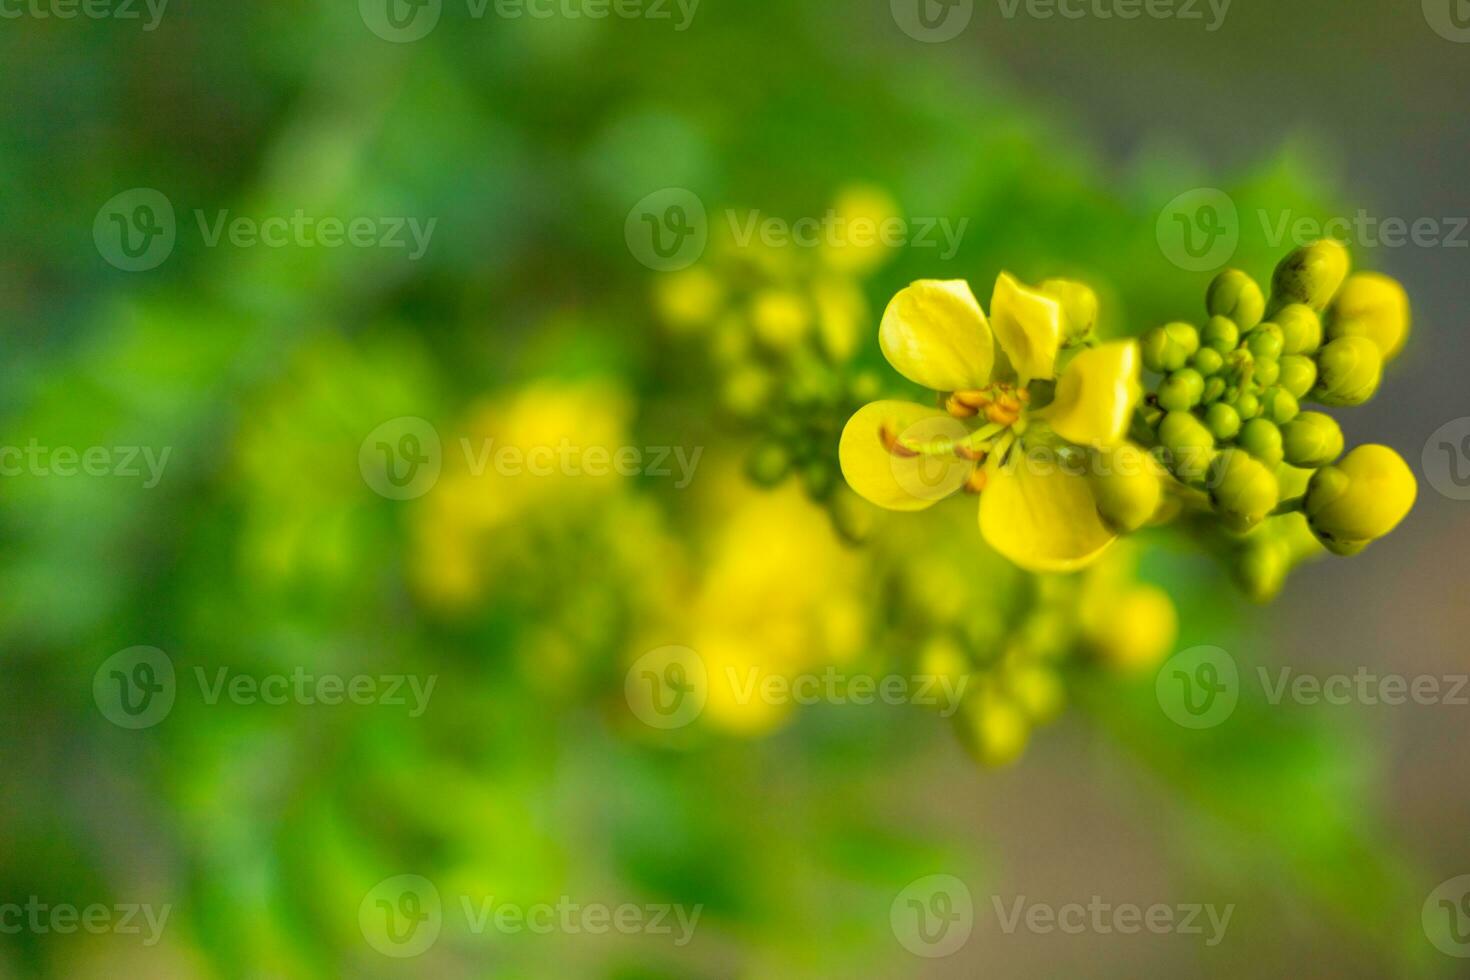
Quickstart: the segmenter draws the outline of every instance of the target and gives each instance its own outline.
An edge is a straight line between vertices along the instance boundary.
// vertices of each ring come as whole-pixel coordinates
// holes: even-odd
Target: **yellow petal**
[[[1060,303],[1039,291],[1027,288],[1008,273],[1002,272],[996,281],[990,309],[995,336],[1018,375],[1022,386],[1034,379],[1049,379],[1053,377],[1056,357],[1062,338],[1062,313]]]
[[[1032,454],[1013,460],[992,475],[980,498],[979,523],[983,537],[996,551],[1024,569],[1039,572],[1064,572],[1079,569],[1098,557],[1117,537],[1104,523],[1098,511],[1083,467],[1072,468],[1049,456]]]
[[[854,491],[876,505],[896,511],[921,511],[962,487],[975,464],[951,455],[908,457],[891,452],[881,434],[885,430],[910,444],[962,439],[968,432],[962,424],[942,411],[903,401],[881,401],[867,404],[850,418],[840,438],[839,457],[843,475]]]
[[[911,381],[939,392],[982,387],[989,382],[994,360],[994,341],[988,321],[968,285],[962,280],[919,280],[899,292],[887,306],[880,328],[880,346],[887,360],[898,372]]]
[[[1054,401],[1038,415],[1048,420],[1061,437],[1075,444],[1102,448],[1118,445],[1125,437],[1140,395],[1138,347],[1135,341],[1116,341],[1082,351],[1067,366],[1058,382]]]

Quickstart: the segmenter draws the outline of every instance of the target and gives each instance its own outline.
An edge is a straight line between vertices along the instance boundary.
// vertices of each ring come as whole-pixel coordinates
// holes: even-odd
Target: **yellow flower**
[[[943,410],[901,401],[875,401],[853,414],[842,434],[839,451],[844,476],[855,491],[877,505],[899,511],[919,511],[963,488],[980,493],[979,526],[988,543],[1011,561],[1032,571],[1070,571],[1090,563],[1116,539],[1116,528],[1100,515],[1089,471],[1095,468],[1095,454],[1122,447],[1140,394],[1138,348],[1133,341],[1111,342],[1081,349],[1059,367],[1067,344],[1083,340],[1091,325],[1071,321],[1095,316],[1095,303],[1086,302],[1087,287],[1055,280],[1047,291],[1031,289],[1004,272],[996,282],[988,318],[966,282],[926,280],[913,283],[892,299],[879,326],[880,347],[890,364],[908,380],[945,394]]]

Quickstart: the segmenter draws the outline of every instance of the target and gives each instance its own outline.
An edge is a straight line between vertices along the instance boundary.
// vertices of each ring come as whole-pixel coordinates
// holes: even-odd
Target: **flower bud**
[[[1263,417],[1279,425],[1285,424],[1295,417],[1299,411],[1299,405],[1297,399],[1283,388],[1275,387],[1266,390],[1261,396]]]
[[[1193,415],[1186,411],[1173,411],[1168,413],[1160,423],[1158,431],[1160,442],[1168,452],[1170,468],[1185,482],[1196,482],[1202,479],[1206,473],[1214,451],[1214,438],[1208,429]]]
[[[1336,298],[1330,312],[1327,335],[1330,340],[1345,336],[1365,336],[1378,346],[1385,361],[1389,361],[1400,352],[1408,336],[1411,320],[1409,299],[1403,287],[1391,278],[1377,273],[1365,272],[1349,277]]]
[[[1321,346],[1323,334],[1322,321],[1318,314],[1308,306],[1301,304],[1291,304],[1276,312],[1272,319],[1280,329],[1283,338],[1282,353],[1290,355],[1312,353]]]
[[[1106,523],[1120,534],[1131,533],[1146,524],[1158,509],[1162,493],[1162,485],[1157,463],[1146,451],[1132,443],[1124,443],[1113,449],[1097,451],[1089,477],[1094,499],[1099,512]]]
[[[1269,466],[1274,466],[1282,461],[1283,456],[1281,431],[1275,423],[1264,417],[1258,417],[1248,421],[1243,425],[1236,443],[1248,453]]]
[[[1263,359],[1255,362],[1253,366],[1253,380],[1263,388],[1275,385],[1279,379],[1280,371],[1279,361],[1272,359]]]
[[[1211,377],[1206,381],[1201,401],[1207,405],[1216,403],[1223,397],[1227,387],[1225,380],[1219,377]]]
[[[1302,303],[1317,311],[1324,310],[1346,278],[1351,264],[1347,249],[1337,241],[1324,239],[1294,251],[1278,265],[1273,276],[1271,309],[1278,310],[1292,303]]]
[[[1246,336],[1246,346],[1254,358],[1261,360],[1274,360],[1282,356],[1284,345],[1283,329],[1272,321],[1261,324]]]
[[[790,454],[784,445],[774,440],[770,440],[760,443],[746,459],[746,472],[750,479],[760,486],[771,487],[781,482],[790,472],[792,463]]]
[[[1235,321],[1223,316],[1214,316],[1207,323],[1201,334],[1201,343],[1217,351],[1223,355],[1237,348],[1241,330]]]
[[[1267,602],[1278,594],[1285,581],[1291,565],[1287,548],[1273,536],[1261,536],[1250,539],[1247,545],[1238,552],[1235,558],[1234,573],[1235,580],[1252,600],[1258,602]]]
[[[1373,444],[1357,447],[1338,463],[1318,470],[1309,483],[1302,508],[1314,533],[1327,549],[1339,555],[1356,554],[1370,542],[1388,534],[1411,510],[1417,494],[1417,481],[1405,461],[1393,449]]]
[[[1315,361],[1304,355],[1285,355],[1279,361],[1280,369],[1277,383],[1299,400],[1305,397],[1313,388],[1317,379],[1317,367]]]
[[[1103,603],[1096,603],[1083,620],[1083,629],[1088,643],[1102,662],[1113,669],[1130,672],[1146,670],[1158,664],[1172,650],[1177,631],[1177,612],[1167,593],[1152,585],[1138,585]]]
[[[1253,392],[1243,391],[1237,393],[1233,400],[1227,397],[1227,402],[1233,406],[1242,420],[1247,420],[1257,417],[1261,411],[1259,399]]]
[[[1219,373],[1224,368],[1224,358],[1220,351],[1208,346],[1203,346],[1196,353],[1191,362],[1193,368],[1203,377],[1210,377]]]
[[[1204,380],[1198,371],[1190,368],[1184,368],[1171,374],[1160,387],[1158,395],[1159,405],[1167,411],[1185,411],[1198,404],[1203,394]]]
[[[1140,339],[1140,349],[1145,367],[1151,372],[1163,374],[1182,369],[1199,347],[1199,335],[1196,328],[1187,323],[1177,322],[1151,329]]]
[[[1243,533],[1260,523],[1276,506],[1279,500],[1279,484],[1271,468],[1240,449],[1226,449],[1219,454],[1212,463],[1209,480],[1211,500],[1218,514],[1232,530]]]
[[[1382,377],[1383,359],[1381,352],[1374,342],[1362,336],[1344,336],[1329,342],[1319,353],[1317,360],[1319,375],[1317,384],[1312,393],[1313,397],[1324,405],[1335,406],[1353,406],[1365,403],[1375,394]]]
[[[796,293],[779,289],[766,289],[754,298],[751,310],[751,321],[756,337],[769,348],[779,352],[790,351],[800,344],[812,326],[812,313],[805,300]]]
[[[1261,321],[1265,308],[1265,297],[1259,284],[1247,274],[1239,270],[1229,269],[1219,274],[1211,284],[1207,293],[1207,309],[1211,316],[1228,317],[1243,329],[1249,330]]]
[[[1077,281],[1061,279],[1047,279],[1038,286],[1040,292],[1057,301],[1062,311],[1062,346],[1067,347],[1075,346],[1093,334],[1097,318],[1099,305],[1096,294],[1089,286]]]
[[[963,745],[980,764],[993,767],[1003,766],[1013,762],[1022,754],[1029,738],[1030,723],[1021,708],[987,685],[971,685],[954,719]]]
[[[1334,419],[1322,412],[1301,412],[1281,428],[1282,444],[1285,461],[1292,466],[1315,469],[1329,464],[1340,456],[1344,447],[1344,438],[1340,427]]]
[[[1221,442],[1228,442],[1234,439],[1241,427],[1241,418],[1234,408],[1227,404],[1217,402],[1209,407],[1205,415],[1205,423],[1216,439]]]

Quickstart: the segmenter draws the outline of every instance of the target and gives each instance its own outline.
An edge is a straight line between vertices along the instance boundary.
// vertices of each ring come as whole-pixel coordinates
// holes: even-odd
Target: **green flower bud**
[[[962,743],[980,765],[999,767],[1012,763],[1022,754],[1029,739],[1031,725],[1024,711],[1012,701],[988,686],[971,685],[954,719]]]
[[[1283,460],[1282,438],[1281,431],[1275,423],[1264,417],[1258,417],[1245,422],[1237,439],[1237,445],[1264,463],[1274,467]]]
[[[1212,404],[1217,402],[1224,396],[1227,386],[1223,378],[1217,377],[1212,377],[1206,380],[1201,400],[1203,404]]]
[[[791,470],[791,457],[786,447],[777,441],[772,440],[763,442],[755,447],[746,459],[746,472],[751,480],[760,486],[772,487],[784,480]]]
[[[1214,316],[1207,323],[1201,334],[1201,339],[1203,344],[1224,354],[1234,350],[1238,345],[1240,334],[1240,329],[1236,322],[1223,316]]]
[[[1199,403],[1203,393],[1204,380],[1197,370],[1185,368],[1171,374],[1160,387],[1158,397],[1159,404],[1167,411],[1185,411]]]
[[[1167,373],[1181,369],[1199,348],[1199,334],[1195,327],[1187,323],[1175,322],[1148,331],[1141,340],[1141,349],[1145,367],[1156,373]]]
[[[1157,463],[1146,451],[1133,443],[1124,443],[1113,449],[1100,451],[1095,455],[1089,476],[1095,502],[1102,517],[1117,532],[1124,534],[1137,530],[1150,520],[1158,508],[1162,494],[1162,484]]]
[[[1192,358],[1192,366],[1201,375],[1205,377],[1213,376],[1223,369],[1224,363],[1223,354],[1212,347],[1204,346]]]
[[[1275,360],[1283,354],[1284,340],[1282,329],[1273,322],[1265,322],[1245,336],[1245,345],[1255,359],[1262,360]]]
[[[1238,393],[1233,400],[1227,398],[1227,402],[1233,406],[1242,420],[1255,419],[1260,413],[1261,409],[1258,397],[1253,392],[1243,391]]]
[[[801,473],[803,485],[809,497],[814,500],[825,500],[837,484],[836,473],[833,467],[824,461],[814,460],[803,467]]]
[[[1253,601],[1263,603],[1275,597],[1283,586],[1291,565],[1288,548],[1272,536],[1254,536],[1236,555],[1234,567],[1235,580]]]
[[[1325,239],[1294,251],[1278,265],[1273,276],[1271,310],[1278,310],[1292,303],[1302,303],[1319,312],[1325,309],[1346,278],[1351,264],[1347,249],[1339,242]]]
[[[1323,333],[1322,321],[1318,314],[1308,306],[1301,304],[1290,304],[1277,312],[1273,317],[1273,321],[1280,327],[1283,340],[1282,353],[1290,355],[1312,353],[1321,346]]]
[[[1263,359],[1255,362],[1253,369],[1253,381],[1262,387],[1267,388],[1276,384],[1280,375],[1280,365],[1278,361],[1273,359]]]
[[[1379,347],[1386,363],[1399,353],[1408,337],[1411,321],[1410,304],[1406,292],[1397,281],[1377,273],[1359,273],[1349,278],[1335,299],[1329,317],[1327,336],[1330,341],[1346,336],[1365,336]]]
[[[1263,417],[1279,425],[1287,423],[1297,415],[1300,409],[1297,399],[1283,388],[1274,387],[1266,390],[1261,397]]]
[[[1265,519],[1278,503],[1280,485],[1270,467],[1239,449],[1226,449],[1219,453],[1211,465],[1209,479],[1211,501],[1219,515],[1232,530],[1242,533],[1251,529]]]
[[[1309,411],[1300,413],[1282,427],[1282,444],[1285,460],[1292,466],[1315,469],[1329,464],[1340,456],[1344,447],[1344,438],[1340,427],[1334,419],[1323,413]]]
[[[1057,279],[1047,279],[1038,286],[1039,291],[1057,301],[1062,310],[1062,339],[1064,348],[1075,346],[1092,335],[1096,324],[1099,305],[1095,292],[1085,284],[1073,280]]]
[[[1260,322],[1265,310],[1265,297],[1259,284],[1247,274],[1238,270],[1230,269],[1219,274],[1211,284],[1207,293],[1207,309],[1212,317],[1228,317],[1244,329],[1250,329]]]
[[[1197,482],[1205,476],[1214,450],[1214,438],[1204,424],[1188,411],[1170,411],[1161,422],[1158,431],[1160,442],[1168,452],[1168,462],[1174,473],[1187,482]]]
[[[1302,355],[1285,355],[1279,361],[1280,369],[1278,384],[1300,401],[1311,391],[1317,380],[1317,363],[1309,357]]]
[[[1230,442],[1239,433],[1242,423],[1239,415],[1235,409],[1229,405],[1222,403],[1216,403],[1209,406],[1205,416],[1205,423],[1216,439],[1221,442]]]
[[[1322,348],[1317,357],[1319,377],[1312,394],[1317,401],[1330,406],[1353,406],[1365,403],[1375,394],[1382,378],[1383,358],[1376,344],[1363,336],[1344,336],[1332,341]]]
[[[1318,469],[1308,487],[1302,507],[1313,532],[1327,549],[1339,555],[1356,554],[1370,542],[1388,534],[1411,510],[1417,494],[1416,480],[1410,468],[1395,451],[1380,445],[1364,445],[1356,448],[1336,464]]]

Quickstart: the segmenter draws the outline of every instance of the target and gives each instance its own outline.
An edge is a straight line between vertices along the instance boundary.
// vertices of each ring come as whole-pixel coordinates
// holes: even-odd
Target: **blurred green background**
[[[1069,712],[1005,770],[977,769],[947,725],[914,706],[815,704],[774,725],[650,729],[624,697],[629,662],[720,623],[724,635],[761,638],[795,593],[824,619],[780,640],[819,660],[840,648],[873,671],[911,662],[925,637],[888,611],[889,583],[918,543],[883,536],[866,551],[836,544],[822,513],[785,488],[763,502],[741,472],[750,437],[715,398],[708,359],[660,322],[658,282],[626,232],[637,203],[665,188],[689,189],[717,223],[727,207],[790,219],[821,214],[848,187],[881,188],[905,216],[968,222],[956,255],[906,246],[855,278],[868,306],[857,362],[877,365],[875,310],[913,278],[1074,275],[1096,285],[1115,335],[1198,313],[1212,270],[1180,269],[1157,233],[1170,201],[1198,187],[1222,188],[1240,210],[1233,263],[1263,277],[1283,251],[1255,215],[1470,216],[1464,172],[1470,49],[1431,28],[1433,3],[1235,0],[1214,32],[1205,20],[1042,16],[982,1],[957,37],[933,44],[905,33],[901,0],[708,0],[669,17],[516,16],[446,0],[426,37],[404,42],[371,1],[187,4],[65,19],[39,1],[0,7],[0,373],[4,446],[166,448],[162,477],[11,472],[0,479],[0,903],[169,907],[161,935],[0,927],[0,976],[263,977],[348,976],[542,977],[1131,976],[1451,976],[1459,966],[1427,937],[1420,910],[1438,883],[1470,871],[1470,769],[1457,752],[1470,707],[1285,707],[1246,697],[1228,725],[1187,732],[1160,714],[1151,679],[1068,673]],[[1358,559],[1305,566],[1272,606],[1248,605],[1217,566],[1166,536],[1140,550],[1141,576],[1166,587],[1179,611],[1179,646],[1216,644],[1246,666],[1445,675],[1464,671],[1466,507],[1424,481],[1412,518]],[[1354,244],[1358,262],[1401,278],[1415,301],[1415,336],[1370,408],[1352,414],[1349,438],[1393,445],[1417,468],[1431,433],[1465,413],[1467,248]],[[479,489],[447,462],[460,436],[703,450],[687,488],[654,476]],[[1004,931],[991,903],[1233,903],[1224,942],[1185,935]],[[460,897],[518,903],[674,904],[702,910],[691,941],[645,932],[473,930]],[[210,703],[193,678],[229,674],[435,677],[428,706]],[[407,249],[211,243],[205,226],[233,216],[399,217],[435,223],[422,258]],[[890,915],[906,886],[935,873],[963,879],[973,899],[974,933],[952,956],[914,956]],[[139,645],[165,651],[179,680],[168,716],[136,731],[110,721],[92,687],[111,656]],[[384,956],[360,914],[382,882],[407,873],[432,882],[443,901],[442,933],[416,957]],[[425,495],[391,500],[359,457],[380,425],[423,418],[444,438],[445,474]],[[176,242],[157,266],[139,272],[100,244],[109,201],[136,187],[159,192],[175,211]],[[959,553],[943,567],[979,574],[989,560]]]

